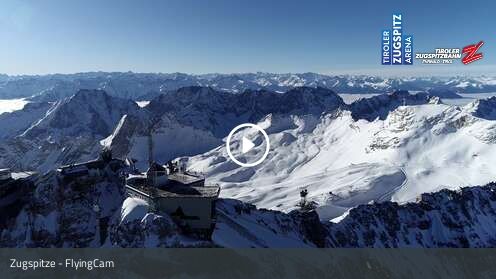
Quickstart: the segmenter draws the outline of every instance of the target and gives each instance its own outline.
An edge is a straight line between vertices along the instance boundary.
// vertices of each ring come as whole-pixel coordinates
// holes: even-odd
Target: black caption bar
[[[218,279],[253,278],[424,278],[496,278],[496,249],[491,249],[0,249],[0,264],[1,278],[184,278],[214,278]]]

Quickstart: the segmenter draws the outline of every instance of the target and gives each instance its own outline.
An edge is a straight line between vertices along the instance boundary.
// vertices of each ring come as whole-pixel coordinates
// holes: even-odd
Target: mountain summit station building
[[[179,226],[183,228],[187,232],[195,233],[209,238],[215,226],[215,202],[218,198],[220,191],[220,187],[216,185],[207,186],[203,175],[178,168],[176,163],[169,162],[165,167],[154,162],[145,174],[129,175],[126,184],[126,190],[128,195],[146,200],[152,207],[156,211],[166,213],[174,219]]]

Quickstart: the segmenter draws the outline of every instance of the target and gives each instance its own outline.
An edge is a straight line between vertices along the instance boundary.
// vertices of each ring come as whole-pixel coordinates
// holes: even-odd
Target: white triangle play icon
[[[253,142],[245,137],[243,137],[242,140],[242,152],[243,154],[251,150],[255,145]]]

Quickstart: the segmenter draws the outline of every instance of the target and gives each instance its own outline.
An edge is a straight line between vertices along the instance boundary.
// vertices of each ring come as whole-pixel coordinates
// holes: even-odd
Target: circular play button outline
[[[269,152],[270,148],[270,143],[269,138],[267,134],[262,128],[257,125],[250,123],[245,123],[239,125],[232,129],[227,138],[226,143],[226,149],[229,157],[237,164],[243,167],[252,167],[257,165],[263,162],[267,156]],[[265,151],[262,157],[258,160],[252,163],[245,163],[241,162],[235,158],[232,154],[230,149],[231,139],[234,134],[235,133],[239,130],[246,127],[253,128],[259,131],[264,137],[266,142],[266,146]]]

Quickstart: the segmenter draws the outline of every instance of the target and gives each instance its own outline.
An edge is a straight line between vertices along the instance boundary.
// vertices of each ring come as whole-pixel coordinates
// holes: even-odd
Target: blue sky
[[[87,71],[184,72],[188,73],[233,72],[267,72],[382,73],[394,72],[429,73],[494,73],[496,62],[495,11],[496,1],[468,5],[459,0],[445,1],[318,1],[221,0],[133,1],[69,1],[65,0],[27,1],[3,0],[0,5],[0,72],[11,74],[69,73]],[[432,51],[437,47],[461,47],[484,40],[483,59],[470,65],[431,66],[380,66],[380,32],[391,25],[391,14],[396,11],[403,12],[405,33],[413,34],[415,51]]]

